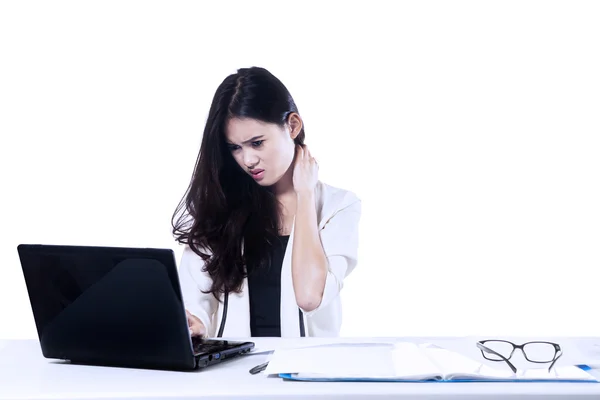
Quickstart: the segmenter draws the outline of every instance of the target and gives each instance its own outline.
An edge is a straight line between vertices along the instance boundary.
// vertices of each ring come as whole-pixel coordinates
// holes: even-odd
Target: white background
[[[343,335],[387,336],[420,335],[599,335],[600,197],[600,7],[597,2],[550,1],[276,2],[119,1],[5,1],[0,4],[0,204],[0,338],[35,338],[35,328],[16,250],[18,243],[84,244],[174,248],[179,259],[181,251],[170,234],[170,217],[189,182],[211,100],[218,83],[237,68],[256,65],[268,68],[290,88],[305,121],[308,144],[320,163],[322,181],[354,191],[363,199],[359,268],[345,281]]]

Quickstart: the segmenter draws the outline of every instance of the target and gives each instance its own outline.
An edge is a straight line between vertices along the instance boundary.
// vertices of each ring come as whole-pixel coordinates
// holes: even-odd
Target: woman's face
[[[277,183],[287,172],[294,159],[295,153],[295,146],[294,139],[301,130],[301,121],[297,115],[292,114],[289,124],[282,128],[275,124],[266,123],[252,119],[230,119],[226,127],[226,142],[237,164],[261,186],[271,186]]]

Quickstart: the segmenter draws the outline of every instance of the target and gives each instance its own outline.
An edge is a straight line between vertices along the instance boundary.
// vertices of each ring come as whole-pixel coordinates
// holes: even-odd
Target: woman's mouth
[[[259,181],[263,179],[264,175],[264,170],[262,169],[258,169],[250,172],[252,177],[257,181]]]

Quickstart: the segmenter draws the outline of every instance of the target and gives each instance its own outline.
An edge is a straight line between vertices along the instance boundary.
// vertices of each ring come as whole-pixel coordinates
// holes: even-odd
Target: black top
[[[276,241],[272,251],[271,265],[266,269],[261,269],[250,271],[248,277],[250,312],[250,325],[252,337],[281,337],[280,316],[281,271],[282,265],[287,245],[289,240],[289,236],[279,236],[280,241]]]

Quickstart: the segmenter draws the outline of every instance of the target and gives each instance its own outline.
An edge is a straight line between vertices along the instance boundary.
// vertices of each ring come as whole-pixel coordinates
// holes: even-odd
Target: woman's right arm
[[[186,245],[184,249],[179,269],[179,277],[184,304],[185,308],[192,316],[197,318],[203,324],[205,328],[204,336],[214,336],[214,330],[212,324],[213,316],[218,307],[218,300],[210,293],[203,293],[210,290],[212,284],[212,280],[208,274],[203,271],[204,261]],[[191,318],[192,322],[195,319]]]

